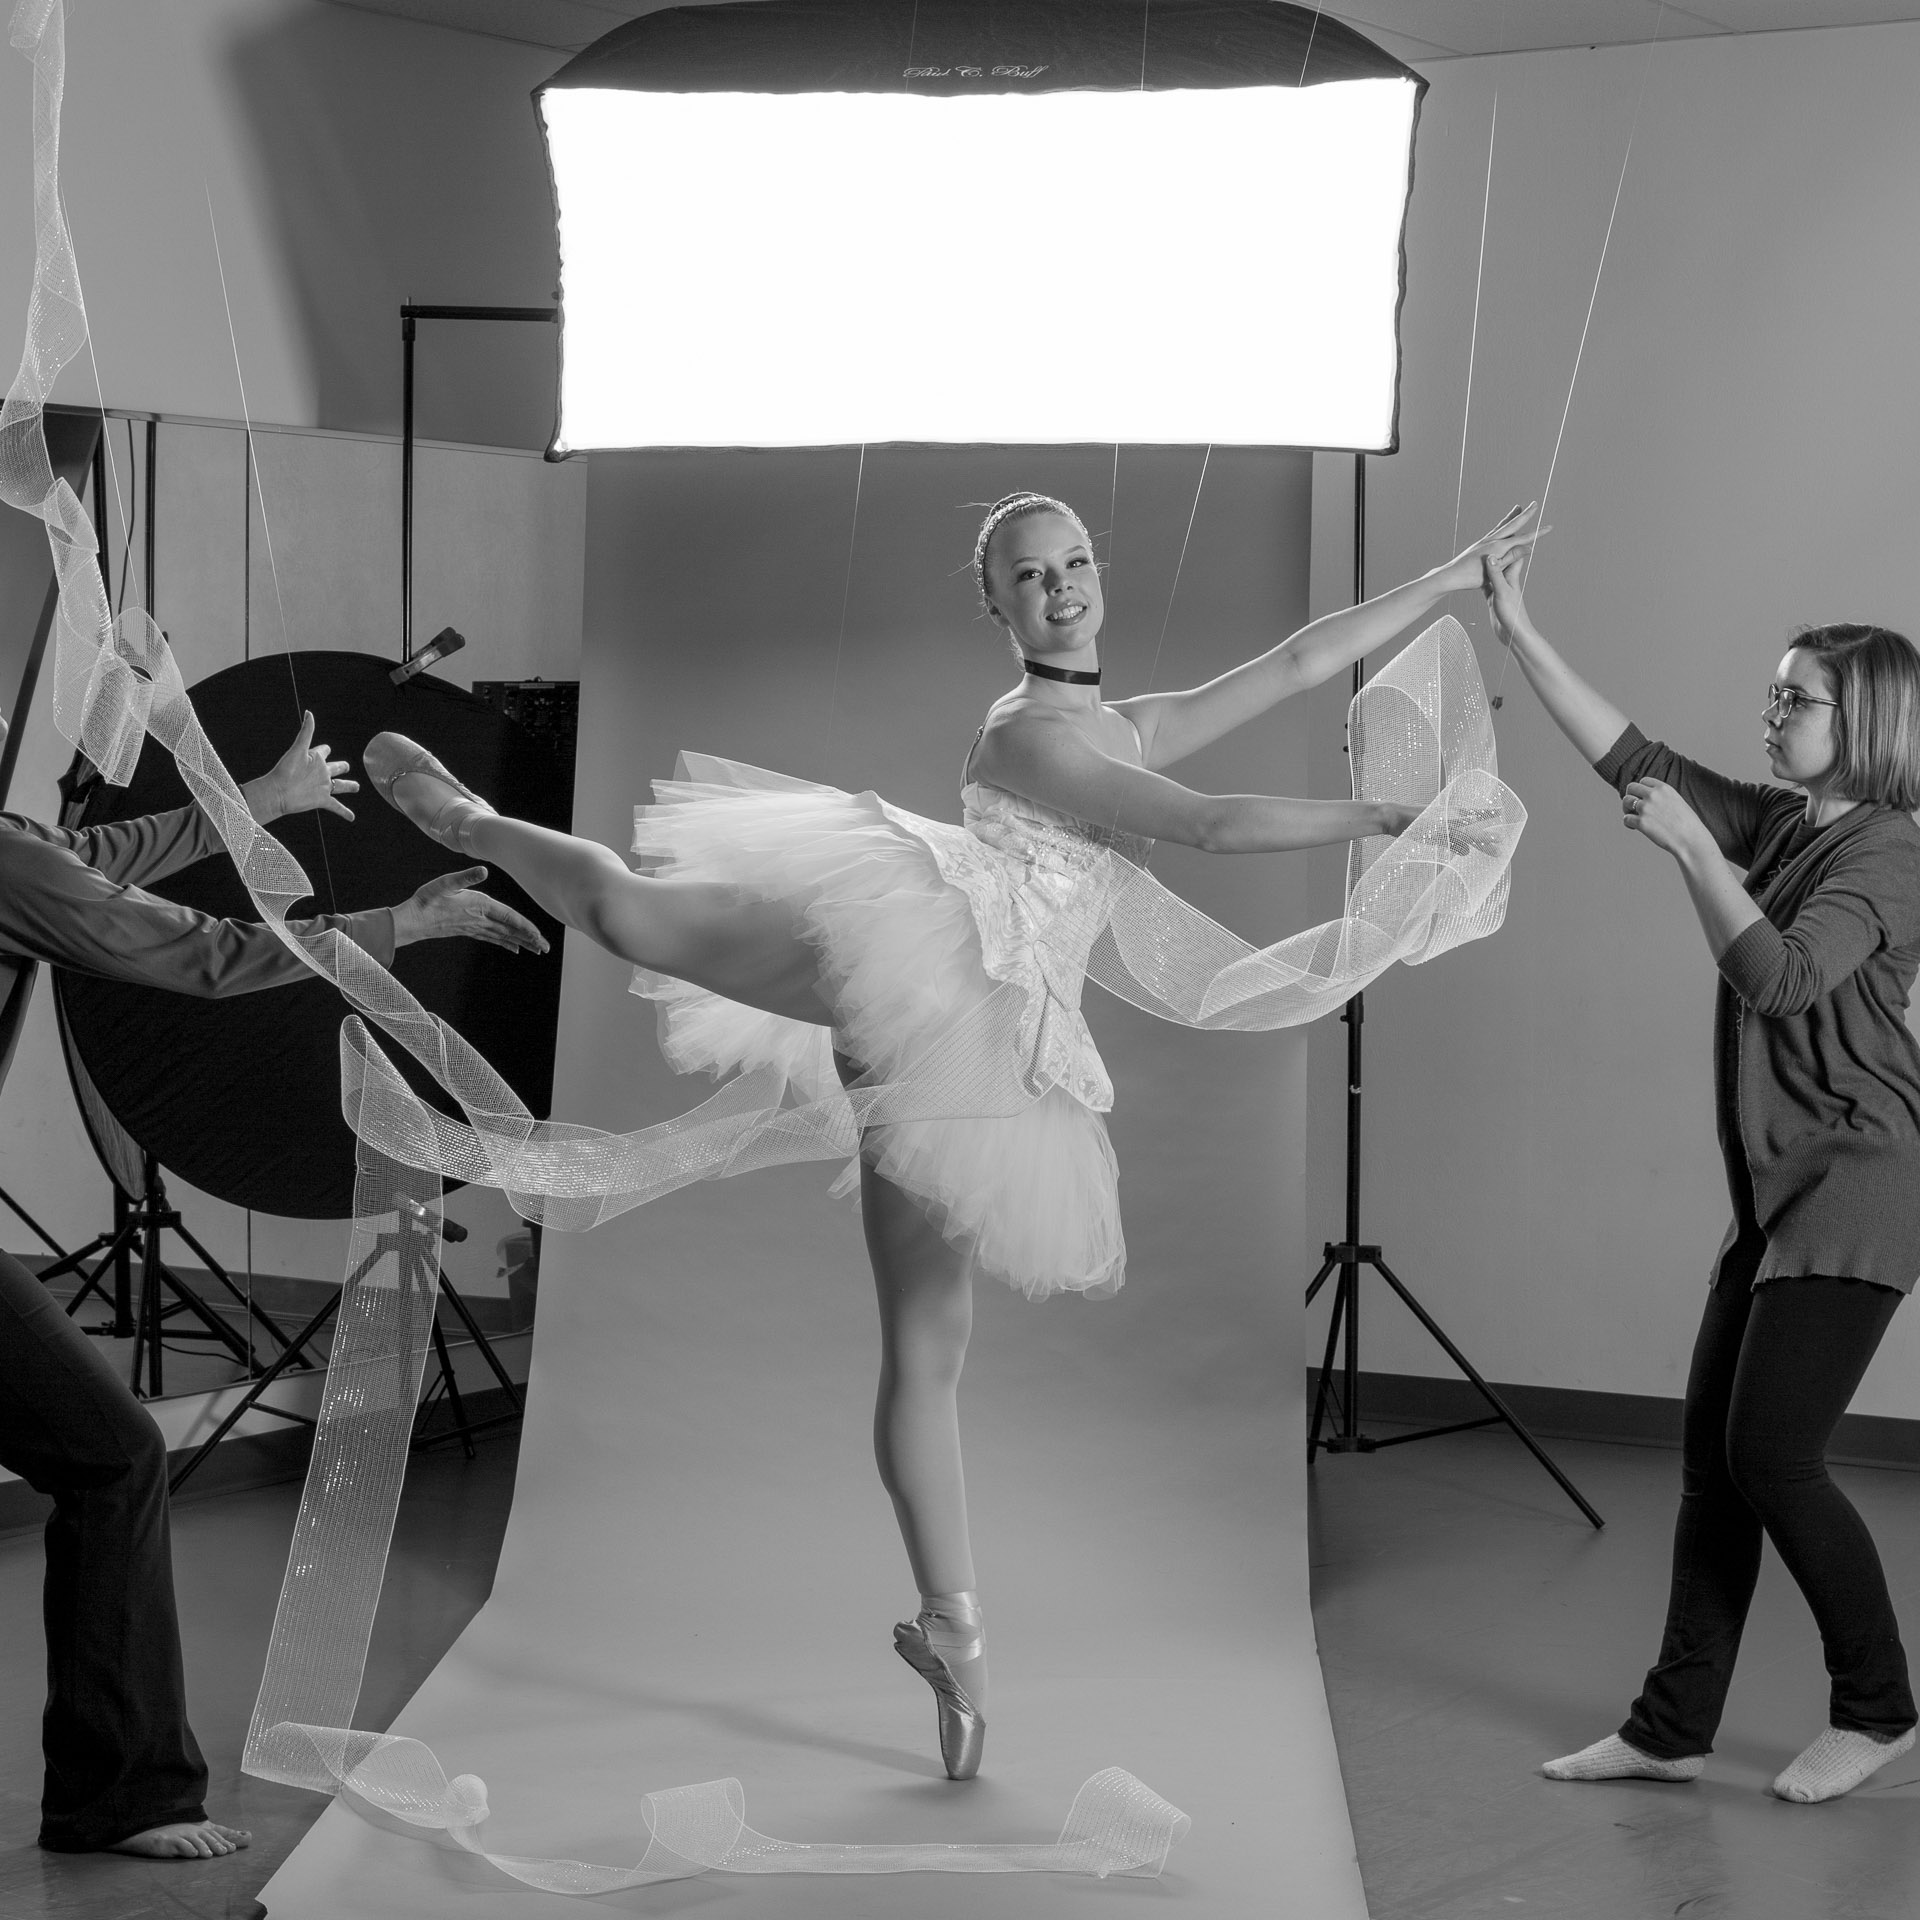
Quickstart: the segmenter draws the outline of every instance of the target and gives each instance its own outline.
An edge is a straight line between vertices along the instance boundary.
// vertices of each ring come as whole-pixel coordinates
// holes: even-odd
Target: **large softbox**
[[[653,12],[606,35],[537,91],[559,218],[564,333],[556,455],[586,447],[849,444],[863,442],[1204,442],[1391,450],[1396,442],[1403,228],[1422,78],[1350,29],[1315,9],[1250,0],[747,0]]]

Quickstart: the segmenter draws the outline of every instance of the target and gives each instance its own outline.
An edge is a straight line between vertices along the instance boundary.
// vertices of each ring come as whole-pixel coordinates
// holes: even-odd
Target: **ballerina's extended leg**
[[[828,1024],[828,1011],[818,992],[818,955],[797,930],[792,911],[781,903],[743,898],[738,889],[715,883],[635,874],[613,850],[594,841],[500,814],[465,786],[430,753],[401,734],[381,733],[369,742],[362,759],[370,784],[428,836],[455,851],[501,867],[549,914],[631,963],[690,981],[733,1000],[812,1024]]]

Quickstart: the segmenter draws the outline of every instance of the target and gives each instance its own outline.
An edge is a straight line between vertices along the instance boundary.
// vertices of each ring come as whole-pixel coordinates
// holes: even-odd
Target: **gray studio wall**
[[[554,51],[306,0],[70,0],[62,176],[107,403],[222,420],[239,415],[234,359],[208,218],[212,200],[252,415],[258,421],[359,431],[396,431],[401,407],[397,308],[402,303],[547,305],[556,280],[556,254],[545,168],[529,94],[565,57]],[[420,431],[436,438],[538,447],[551,427],[554,341],[547,328],[435,324],[422,330]],[[0,53],[0,315],[24,316],[32,266],[30,67],[12,52]],[[83,359],[64,375],[55,397],[83,404],[95,398],[92,368]]]
[[[1920,633],[1912,528],[1920,461],[1911,322],[1920,307],[1919,25],[1679,41],[1675,44],[1438,63],[1423,116],[1411,229],[1403,451],[1369,464],[1371,584],[1381,587],[1440,559],[1452,537],[1490,118],[1499,91],[1490,230],[1466,455],[1464,531],[1543,489],[1629,128],[1640,118],[1530,596],[1544,627],[1630,715],[1711,764],[1763,781],[1758,704],[1790,629],[1799,622],[1870,618]],[[1660,1396],[1680,1393],[1702,1285],[1728,1211],[1712,1125],[1708,1049],[1714,971],[1671,861],[1621,831],[1616,804],[1548,724],[1515,673],[1499,720],[1502,768],[1532,811],[1503,933],[1369,994],[1367,1230],[1487,1373],[1504,1380]],[[1315,1233],[1332,1233],[1340,1210],[1340,1056],[1332,1029],[1314,1035],[1311,1194]],[[1349,586],[1350,461],[1322,455],[1316,493],[1315,603],[1337,605]],[[1855,1405],[1863,1412],[1920,1418],[1920,1322],[1900,1315]],[[1368,1365],[1445,1375],[1446,1360],[1385,1304],[1372,1313]],[[1338,701],[1322,698],[1313,734],[1322,786],[1336,770]],[[1476,604],[1466,604],[1490,674],[1497,666]]]
[[[1114,517],[1112,450],[893,450],[869,452],[849,568],[856,451],[595,456],[590,480],[577,829],[625,848],[634,805],[684,746],[881,794],[934,818],[957,819],[960,765],[981,713],[1013,679],[1009,658],[977,612],[967,568],[978,503],[1023,483],[1078,501],[1096,530],[1115,525],[1104,658],[1116,692],[1205,678],[1295,625],[1305,602],[1310,466],[1300,454],[1216,454],[1208,476],[1170,623],[1167,600],[1201,462],[1198,449],[1124,455]],[[1113,1335],[1137,1346],[1151,1333],[1229,1390],[1265,1391],[1275,1363],[1298,1362],[1290,1290],[1300,1275],[1305,1036],[1196,1036],[1089,993],[1089,1013],[1119,1087],[1114,1127],[1134,1277],[1113,1303],[987,1301],[985,1311],[1027,1311],[1034,1334],[1085,1356],[1082,1316],[1112,1316]],[[624,996],[625,970],[577,939],[570,943],[557,1089],[569,1118],[626,1129],[690,1105],[707,1085],[669,1076],[655,1052],[651,1009]],[[1287,858],[1212,859],[1167,847],[1155,863],[1166,882],[1248,936],[1268,940],[1303,924],[1303,878]],[[1305,779],[1304,713],[1286,710],[1189,767],[1196,782],[1229,789],[1298,787]],[[795,1180],[825,1187],[824,1167],[671,1196],[651,1210],[675,1244],[701,1247],[674,1223],[712,1205],[777,1219]],[[858,1269],[857,1229],[847,1213],[844,1257]],[[568,1243],[563,1259],[591,1257],[590,1242]]]

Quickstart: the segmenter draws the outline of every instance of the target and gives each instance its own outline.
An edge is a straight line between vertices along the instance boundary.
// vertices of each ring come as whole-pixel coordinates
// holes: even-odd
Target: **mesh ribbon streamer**
[[[17,0],[9,39],[34,65],[35,272],[22,365],[0,411],[0,499],[45,523],[59,590],[53,694],[56,725],[116,785],[131,779],[145,732],[162,741],[228,850],[264,923],[351,1005],[341,1033],[343,1110],[358,1139],[355,1231],[309,1475],[243,1766],[258,1776],[356,1796],[423,1827],[438,1827],[518,1880],[558,1893],[590,1894],[698,1872],[1050,1871],[1156,1874],[1187,1818],[1117,1768],[1088,1781],[1053,1846],[807,1846],[776,1841],[747,1829],[739,1785],[726,1780],[649,1796],[647,1855],[631,1870],[493,1855],[478,1841],[486,1792],[471,1775],[449,1780],[420,1743],[351,1731],[436,1304],[442,1175],[501,1188],[519,1213],[556,1229],[579,1230],[694,1181],[787,1161],[850,1158],[865,1127],[912,1119],[1014,1113],[1036,1097],[1017,1067],[1024,996],[1006,987],[972,1009],[894,1081],[797,1097],[776,1067],[741,1074],[687,1114],[624,1135],[535,1119],[483,1057],[350,939],[288,919],[313,890],[301,866],[253,817],[198,721],[167,640],[145,611],[111,614],[89,516],[48,460],[41,415],[57,374],[87,343],[85,308],[57,182],[65,30],[62,0]],[[1398,839],[1356,843],[1343,918],[1256,951],[1113,853],[1086,972],[1110,991],[1161,1016],[1204,1028],[1266,1029],[1307,1021],[1341,1003],[1397,959],[1415,964],[1499,926],[1524,809],[1497,779],[1488,710],[1470,645],[1455,622],[1439,621],[1357,696],[1350,723],[1356,793],[1421,804],[1420,820]],[[425,1106],[372,1037],[374,1026],[413,1055],[459,1103],[463,1122]]]

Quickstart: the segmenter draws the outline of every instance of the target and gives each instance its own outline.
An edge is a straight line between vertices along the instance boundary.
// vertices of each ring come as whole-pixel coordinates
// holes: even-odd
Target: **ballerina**
[[[978,1270],[1038,1298],[1054,1292],[1112,1293],[1125,1273],[1114,1160],[1103,1120],[1113,1092],[1079,1009],[1080,980],[1118,892],[1158,838],[1223,853],[1300,849],[1405,832],[1422,809],[1397,803],[1201,793],[1160,771],[1291,697],[1331,678],[1532,543],[1533,507],[1518,508],[1451,562],[1363,604],[1325,617],[1206,686],[1106,703],[1100,695],[1101,578],[1085,523],[1058,499],[1020,492],[995,503],[980,526],[972,562],[984,610],[1020,660],[1023,679],[991,708],[963,768],[963,826],[924,820],[880,801],[708,758],[682,762],[690,778],[656,784],[657,805],[637,810],[638,874],[604,845],[500,815],[421,747],[397,734],[376,735],[363,760],[374,789],[441,844],[505,868],[546,911],[636,966],[636,990],[658,1002],[668,1061],[721,1073],[774,1061],[810,1097],[834,1088],[939,1087],[941,1093],[863,1130],[856,1173],[883,1337],[873,1443],[922,1604],[894,1629],[896,1650],[935,1692],[941,1760],[956,1781],[977,1773],[984,1742],[987,1666],[965,1497],[956,1402]]]

